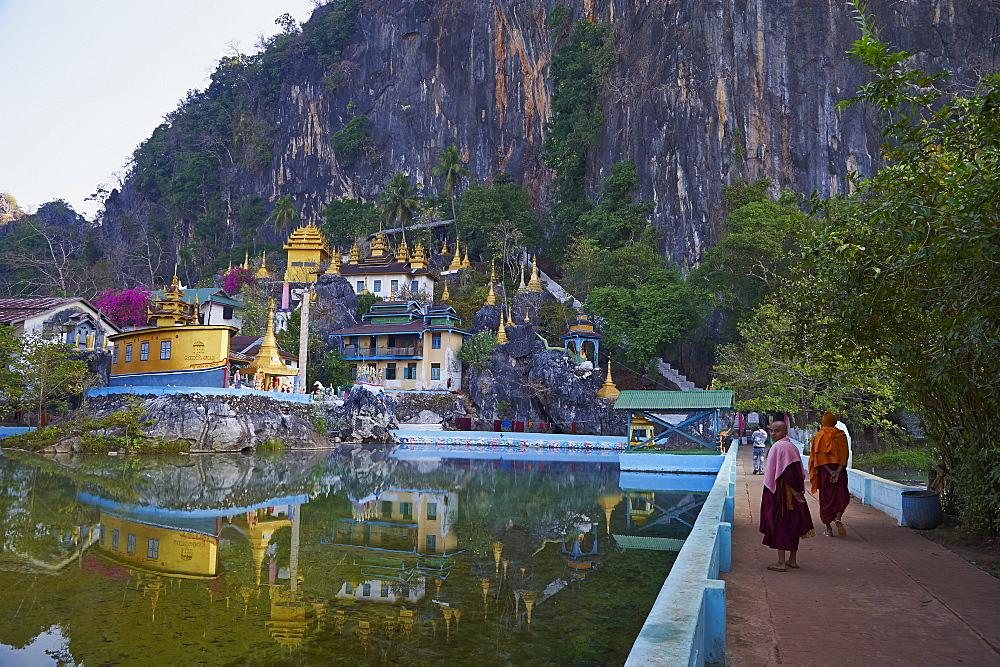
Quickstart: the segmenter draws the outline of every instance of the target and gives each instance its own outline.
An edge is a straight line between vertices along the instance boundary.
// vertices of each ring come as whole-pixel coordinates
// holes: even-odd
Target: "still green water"
[[[444,458],[397,459],[390,447],[261,457],[242,455],[154,458],[0,456],[0,664],[516,664],[622,664],[704,499],[705,493],[621,488],[616,457],[594,457],[594,462],[569,462],[563,453],[544,461]]]

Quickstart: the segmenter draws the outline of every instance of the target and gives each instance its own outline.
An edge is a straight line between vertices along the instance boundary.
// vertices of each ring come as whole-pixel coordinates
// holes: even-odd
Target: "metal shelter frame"
[[[721,413],[733,411],[733,391],[726,390],[667,391],[628,390],[622,391],[613,408],[627,411],[628,443],[632,443],[633,415],[639,415],[653,423],[664,427],[663,432],[645,440],[646,447],[665,441],[670,435],[677,434],[709,449],[717,449],[716,438],[722,428]],[[713,429],[710,441],[682,430],[706,418],[711,418]],[[683,414],[688,416],[679,423],[673,424],[661,417],[662,414]]]

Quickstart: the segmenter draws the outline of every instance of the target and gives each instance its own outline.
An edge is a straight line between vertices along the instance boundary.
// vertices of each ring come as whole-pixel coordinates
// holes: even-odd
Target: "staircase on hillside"
[[[556,299],[562,303],[572,298],[572,307],[578,310],[582,307],[582,303],[567,291],[559,284],[540,269],[538,269],[539,279],[545,287],[548,292],[553,295]]]
[[[696,385],[676,370],[672,368],[670,364],[658,358],[655,360],[657,369],[662,376],[674,384],[682,391],[688,391],[697,390]]]

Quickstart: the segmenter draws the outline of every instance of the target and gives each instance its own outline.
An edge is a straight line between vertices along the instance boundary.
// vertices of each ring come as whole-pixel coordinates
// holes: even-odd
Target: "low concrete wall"
[[[848,468],[848,489],[851,495],[860,500],[862,504],[872,506],[896,520],[900,526],[909,526],[903,518],[901,494],[905,491],[918,490],[914,487],[889,480],[855,469]],[[803,465],[806,471],[806,484],[809,491],[808,473],[809,456],[803,456]]]
[[[726,614],[725,583],[718,578],[719,571],[728,572],[731,567],[732,550],[731,535],[734,512],[734,498],[738,444],[734,440],[725,456],[715,482],[690,534],[686,540],[629,654],[626,665],[636,667],[643,665],[698,665],[725,661]]]
[[[625,445],[625,438],[620,436],[604,436],[482,431],[447,431],[413,430],[406,424],[401,424],[399,429],[393,431],[400,443],[410,445],[470,445],[500,447],[530,447],[621,450]]]
[[[725,456],[718,454],[679,454],[635,452],[622,452],[620,459],[620,467],[624,471],[663,473],[679,472],[686,473],[705,473],[716,474],[724,464]]]
[[[128,387],[102,387],[88,389],[86,393],[88,397],[122,394],[151,395],[155,396],[180,394],[185,395],[198,394],[208,396],[238,396],[255,395],[282,401],[308,404],[313,402],[312,394],[297,394],[282,392],[274,392],[243,388],[182,387],[130,386]]]
[[[897,520],[899,526],[908,526],[903,516],[901,495],[905,491],[919,490],[914,487],[887,480],[859,470],[852,469],[848,470],[848,487],[851,494],[860,500],[865,505],[870,505]]]

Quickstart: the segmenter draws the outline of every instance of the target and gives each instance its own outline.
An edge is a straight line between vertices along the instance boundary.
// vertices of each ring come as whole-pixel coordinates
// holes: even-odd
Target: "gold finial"
[[[538,272],[537,256],[535,256],[533,261],[531,277],[526,289],[532,292],[540,292],[544,291],[539,279]]]
[[[248,251],[246,252],[245,253],[245,260],[242,268],[247,269],[249,268],[249,266]]]
[[[529,310],[526,303],[525,312],[525,314],[523,322],[526,323],[530,324],[531,320],[529,316]]]
[[[620,390],[618,390],[612,379],[611,370],[611,362],[609,357],[607,364],[607,371],[606,380],[603,386],[598,391],[596,396],[607,399],[616,399],[620,394]]]
[[[497,333],[497,345],[507,344],[508,340],[506,333],[506,325],[504,321],[503,313],[501,312],[500,322]]]
[[[365,278],[363,284],[363,289],[361,293],[361,295],[369,295],[370,293],[367,287],[367,278]]]
[[[355,241],[350,250],[348,264],[355,264],[359,263],[360,259],[360,252],[359,247],[356,241]]]
[[[495,265],[495,261],[491,259],[491,269],[490,282],[495,284],[496,280]]]
[[[450,294],[448,288],[448,283],[447,279],[445,279],[443,291],[441,297],[442,302],[450,301]]]
[[[512,319],[512,311],[513,309],[512,304],[507,310],[507,317],[506,326],[515,326],[515,325]]]
[[[410,257],[407,245],[405,239],[403,239],[397,248],[395,256],[396,261],[405,263],[410,261]]]
[[[493,282],[491,280],[488,295],[484,305],[492,306],[496,305],[497,301]]]
[[[447,237],[445,237],[442,243],[441,253],[439,254],[445,255],[449,255],[447,241]]]
[[[466,244],[466,250],[464,259],[462,263],[462,267],[467,269],[472,267],[469,256],[468,246]]]
[[[375,238],[370,249],[369,256],[375,257],[383,255],[388,253],[387,242],[386,238],[383,232],[380,231]]]
[[[266,263],[266,251],[262,251],[262,261],[260,267],[255,275],[256,278],[263,279],[268,279],[271,277],[268,269]]]
[[[418,243],[412,256],[409,261],[411,269],[423,269],[427,268],[427,259],[424,247],[422,243]]]

